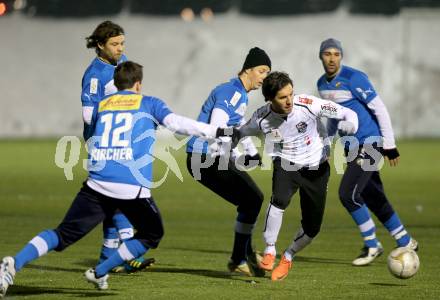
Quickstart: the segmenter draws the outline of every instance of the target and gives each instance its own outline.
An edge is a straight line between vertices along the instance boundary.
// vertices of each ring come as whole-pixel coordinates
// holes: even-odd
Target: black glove
[[[387,157],[390,161],[391,160],[398,158],[400,155],[396,147],[391,149],[383,149],[383,155]]]
[[[216,138],[223,137],[231,137],[232,143],[232,145],[237,145],[241,137],[240,138],[240,133],[238,129],[234,127],[221,128],[219,127],[216,132]]]

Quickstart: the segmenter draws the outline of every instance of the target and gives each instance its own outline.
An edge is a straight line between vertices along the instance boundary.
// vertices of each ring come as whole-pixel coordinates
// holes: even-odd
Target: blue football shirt
[[[377,120],[372,111],[368,108],[367,104],[375,98],[377,94],[373,86],[365,73],[347,66],[342,66],[340,72],[329,83],[327,80],[325,74],[319,78],[317,85],[321,98],[331,100],[343,106],[351,109],[357,113],[359,122],[359,127],[355,136],[358,140],[359,144],[363,144],[367,138],[374,137],[380,137],[381,135]],[[374,140],[378,141],[379,139],[370,138],[370,142]]]
[[[96,180],[142,186],[149,188],[152,181],[153,146],[156,139],[155,132],[158,125],[163,123],[163,119],[172,112],[163,101],[157,98],[142,95],[127,91],[120,91],[100,101],[95,117],[96,123],[93,136],[89,141],[89,177]]]
[[[226,126],[235,126],[240,125],[246,111],[248,100],[248,94],[241,81],[238,77],[236,77],[227,82],[220,85],[213,89],[201,108],[197,121],[209,124],[213,110],[217,108],[224,110],[229,115],[229,120]],[[188,142],[186,151],[189,153],[208,153],[208,142],[196,137],[192,137]]]
[[[103,61],[97,57],[95,57],[85,72],[82,79],[82,86],[81,101],[83,107],[87,106],[92,107],[96,110],[98,102],[106,96],[116,93],[117,89],[114,85],[113,77],[116,66]],[[86,140],[92,135],[94,127],[93,120],[91,125],[84,124],[84,131],[83,135]],[[123,54],[118,62],[118,64],[128,60]]]

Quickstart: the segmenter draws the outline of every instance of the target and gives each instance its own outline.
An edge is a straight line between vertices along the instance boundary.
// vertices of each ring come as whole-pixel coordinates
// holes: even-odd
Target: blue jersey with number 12
[[[155,131],[158,125],[163,123],[163,119],[171,112],[164,102],[157,98],[142,95],[127,91],[120,91],[100,101],[95,117],[96,124],[93,136],[89,141],[89,177],[96,180],[142,186],[149,188],[152,181],[153,146],[156,138]]]

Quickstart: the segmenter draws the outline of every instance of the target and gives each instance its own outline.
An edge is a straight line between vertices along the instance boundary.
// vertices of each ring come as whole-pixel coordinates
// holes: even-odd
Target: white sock
[[[313,238],[310,237],[305,234],[303,228],[301,227],[298,231],[294,239],[287,249],[286,248],[285,255],[286,259],[291,260],[293,259],[294,255],[303,249],[312,242]]]
[[[264,254],[273,254],[271,255],[276,256],[276,249],[275,244],[267,244],[265,250],[264,249]]]
[[[275,245],[282,223],[283,215],[285,211],[276,207],[271,204],[270,203],[266,213],[266,217],[265,228],[263,233],[263,237],[265,242],[267,246],[265,252],[266,253],[276,254]]]

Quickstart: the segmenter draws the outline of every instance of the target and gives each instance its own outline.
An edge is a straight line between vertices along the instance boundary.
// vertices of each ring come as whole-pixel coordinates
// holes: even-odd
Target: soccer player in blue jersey
[[[86,70],[82,79],[82,91],[81,96],[84,126],[83,136],[86,141],[93,134],[95,123],[92,117],[97,108],[98,103],[104,97],[117,92],[113,79],[114,71],[117,65],[127,60],[124,54],[125,44],[125,34],[122,27],[110,21],[105,21],[98,25],[92,34],[87,39],[87,48],[94,48],[97,55]],[[113,216],[108,218],[103,222],[103,230],[104,240],[100,255],[100,262],[111,256],[114,251],[115,252],[121,241],[132,237],[134,233],[133,227],[127,219],[122,213],[118,212]],[[139,257],[125,265],[117,268],[113,271],[123,271],[124,269],[128,272],[138,271],[150,266],[154,259],[146,259]]]
[[[376,236],[376,227],[370,215],[370,211],[374,213],[379,220],[396,240],[398,247],[408,247],[416,251],[419,243],[411,237],[400,220],[385,194],[379,171],[378,164],[384,155],[388,160],[391,167],[397,166],[400,157],[396,144],[389,114],[384,103],[376,91],[365,73],[350,67],[340,64],[343,57],[343,51],[340,41],[331,38],[322,42],[319,53],[325,72],[318,80],[317,85],[321,98],[331,100],[356,112],[359,120],[359,128],[355,136],[356,140],[344,144],[347,155],[347,167],[340,184],[339,193],[340,200],[358,226],[364,241],[364,245],[360,255],[351,263],[356,266],[367,265],[383,253],[383,248]],[[328,128],[330,137],[335,134],[334,125],[330,119]]]
[[[252,248],[251,237],[263,200],[263,194],[249,175],[244,171],[237,168],[233,158],[229,156],[228,144],[224,145],[216,142],[209,143],[205,140],[193,137],[187,144],[187,167],[190,174],[200,183],[224,199],[237,207],[237,214],[235,226],[235,235],[231,259],[228,264],[228,269],[232,272],[242,273],[251,276],[264,276],[264,271],[258,267],[256,255]],[[213,89],[201,108],[198,121],[214,125],[222,128],[239,125],[245,123],[243,118],[248,104],[248,93],[261,87],[264,79],[271,70],[271,60],[263,49],[255,47],[249,51],[242,68],[237,77],[233,78],[228,82],[222,84]],[[261,159],[251,139],[242,140],[245,151],[244,159],[245,165],[261,163]],[[234,155],[239,157],[239,153],[235,150]]]
[[[13,284],[15,275],[27,264],[52,250],[61,251],[81,239],[108,216],[112,216],[117,208],[124,213],[137,230],[133,237],[125,240],[113,254],[94,268],[86,271],[85,278],[99,289],[108,289],[107,279],[109,271],[125,262],[141,256],[149,249],[157,247],[164,233],[160,213],[151,195],[153,150],[156,128],[160,124],[180,134],[201,136],[215,139],[217,127],[189,119],[172,113],[162,100],[154,97],[141,95],[142,66],[128,61],[117,66],[114,74],[115,82],[118,92],[100,101],[93,118],[96,120],[94,133],[89,144],[89,173],[88,177],[59,226],[55,229],[42,231],[31,240],[14,257],[8,256],[3,258],[0,267],[0,296],[4,296],[9,286]]]

